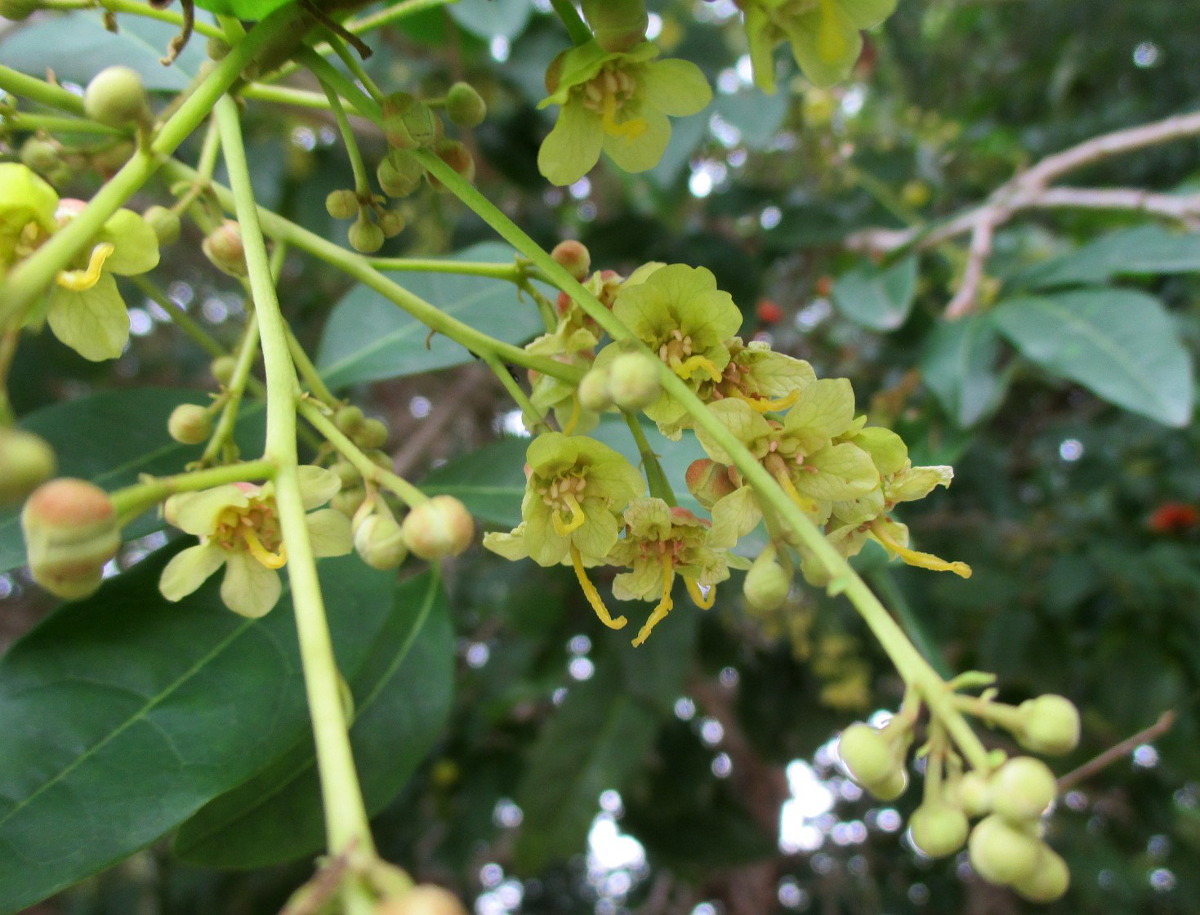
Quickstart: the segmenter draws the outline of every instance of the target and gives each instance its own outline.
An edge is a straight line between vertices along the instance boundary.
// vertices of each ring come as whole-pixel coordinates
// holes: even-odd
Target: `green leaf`
[[[196,0],[196,7],[223,15],[235,16],[239,19],[257,21],[263,19],[272,12],[288,4],[294,0]]]
[[[879,331],[891,331],[901,326],[909,316],[916,287],[917,273],[916,257],[909,256],[886,268],[877,267],[869,263],[858,266],[839,277],[832,290],[833,303],[842,314],[864,327]]]
[[[1200,271],[1200,233],[1175,231],[1163,226],[1151,224],[1108,234],[1070,253],[1024,271],[1014,281],[1019,287],[1037,290],[1076,284],[1102,284],[1117,276],[1171,274]]]
[[[499,37],[511,40],[522,33],[534,8],[531,0],[458,0],[446,8],[455,21],[465,29],[484,39]]]
[[[1008,377],[999,375],[995,368],[999,356],[1000,340],[991,318],[985,315],[971,315],[955,321],[939,322],[928,337],[920,362],[924,380],[954,422],[961,428],[972,426],[991,413],[1000,404]]]
[[[205,394],[187,390],[143,388],[105,392],[55,404],[22,417],[21,427],[42,436],[54,449],[59,461],[58,475],[86,479],[109,491],[135,483],[140,474],[165,475],[181,472],[185,465],[200,455],[201,447],[177,444],[167,435],[167,420],[172,410],[182,402],[204,402]],[[24,545],[19,526],[19,509],[0,510],[0,573],[25,564]],[[246,405],[239,420],[237,441],[244,454],[256,456],[262,449],[262,410],[255,405]],[[164,527],[156,512],[147,512],[122,530],[122,536],[128,541]]]
[[[1190,421],[1193,408],[1193,372],[1191,362],[1168,312],[1156,298],[1133,290],[1098,289],[1065,292],[1053,295],[1023,297],[1003,302],[991,314],[1001,332],[1028,358],[1053,374],[1079,383],[1107,401],[1170,426],[1182,427]]]
[[[340,301],[330,316],[316,362],[329,385],[338,387],[430,371],[469,362],[473,357],[463,346],[443,336],[431,334],[428,328],[374,291],[359,285]],[[453,274],[400,272],[388,275],[411,292],[484,333],[509,343],[522,343],[545,330],[537,310],[529,301],[522,301],[510,282]],[[512,263],[514,253],[501,243],[484,243],[456,253],[454,260]]]
[[[355,699],[355,719],[350,732],[367,813],[374,815],[395,797],[433,746],[450,713],[453,686],[454,641],[441,580],[428,571],[397,586],[391,611],[361,671],[349,682]],[[319,779],[312,740],[307,736],[254,778],[210,802],[186,823],[176,837],[174,851],[182,858],[198,865],[244,868],[260,867],[319,852],[325,839]]]
[[[109,32],[104,27],[101,12],[77,11],[68,17],[52,17],[29,22],[0,39],[0,56],[6,66],[40,78],[51,68],[58,79],[85,86],[95,74],[105,67],[118,64],[133,68],[140,74],[147,89],[176,91],[186,88],[206,59],[204,39],[191,40],[171,67],[163,67],[159,61],[165,54],[170,41],[180,30],[171,24],[132,15],[119,17],[119,32]]]
[[[432,471],[421,483],[421,489],[429,495],[448,494],[460,498],[476,519],[504,527],[514,527],[521,522],[521,504],[526,486],[524,471],[525,457],[529,444],[529,439],[504,439],[459,457]]]
[[[529,874],[540,872],[547,864],[584,850],[588,828],[598,811],[598,797],[607,789],[621,790],[654,742],[659,717],[645,702],[629,694],[622,681],[620,664],[614,655],[599,662],[591,679],[570,687],[564,701],[541,731],[515,799],[525,815],[515,849],[519,870]]]
[[[5,737],[0,769],[0,912],[14,912],[123,858],[172,829],[214,797],[245,781],[308,732],[306,705],[289,597],[260,621],[234,615],[221,604],[216,580],[177,604],[169,604],[157,593],[157,579],[171,550],[164,550],[104,585],[93,598],[65,606],[24,637],[0,661],[0,731]],[[353,556],[320,563],[339,664],[349,677],[357,677],[391,609],[392,576],[370,570]]]
[[[780,126],[789,109],[791,98],[787,93],[768,94],[746,90],[731,94],[718,94],[713,101],[713,111],[740,133],[742,142],[752,149],[763,149],[776,137]]]

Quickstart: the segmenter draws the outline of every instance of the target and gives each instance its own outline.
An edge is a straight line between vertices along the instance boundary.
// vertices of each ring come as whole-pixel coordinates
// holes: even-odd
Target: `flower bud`
[[[591,264],[590,252],[582,243],[576,240],[564,240],[556,245],[551,252],[551,257],[566,270],[577,281],[582,282],[587,278]]]
[[[399,149],[414,149],[430,145],[440,134],[440,123],[432,110],[425,103],[408,93],[396,92],[385,98],[382,104],[382,126],[389,145]]]
[[[348,240],[352,248],[362,253],[375,253],[382,247],[385,240],[385,233],[381,228],[360,211],[358,217],[348,230]]]
[[[26,501],[21,518],[30,569],[36,581],[51,593],[68,600],[86,597],[99,587],[104,565],[114,557],[120,545],[120,535],[113,503],[105,491],[87,481],[69,478],[60,478],[41,485]]]
[[[864,783],[863,787],[878,800],[889,802],[897,799],[907,790],[909,783],[908,771],[902,765],[890,773],[883,779],[878,782]]]
[[[475,163],[468,148],[459,141],[444,138],[437,141],[433,146],[434,153],[444,162],[468,182],[473,182],[475,177]],[[445,189],[443,184],[432,175],[428,175],[432,187],[439,190]]]
[[[1019,727],[1014,734],[1021,746],[1031,751],[1051,755],[1061,755],[1071,752],[1078,745],[1080,736],[1080,719],[1079,712],[1071,701],[1060,695],[1048,694],[1023,702],[1018,708],[1021,719]]]
[[[358,196],[353,190],[345,189],[331,191],[327,196],[325,202],[326,211],[331,218],[342,220],[354,218],[360,210]]]
[[[743,593],[750,608],[755,611],[768,612],[778,609],[785,602],[791,587],[791,577],[778,562],[760,556],[747,572],[743,586]]]
[[[38,0],[0,0],[0,18],[12,21],[22,21],[29,17],[39,6]]]
[[[1003,764],[991,777],[993,811],[1011,822],[1017,823],[1037,821],[1057,796],[1056,779],[1046,763],[1032,757],[1015,757]]]
[[[406,220],[403,214],[394,210],[381,212],[377,215],[378,225],[383,232],[386,238],[391,238],[401,233],[405,228],[407,224]]]
[[[582,9],[588,24],[592,27],[597,42],[603,50],[611,53],[627,51],[644,40],[649,21],[643,0],[583,0]]]
[[[339,460],[329,468],[338,476],[341,489],[345,489],[359,485],[362,480],[362,476],[358,470],[349,461]]]
[[[1033,873],[1024,879],[1013,884],[1013,889],[1024,898],[1034,903],[1045,904],[1056,901],[1064,896],[1070,885],[1070,872],[1064,860],[1048,846],[1041,843],[1037,862]]]
[[[330,499],[330,507],[349,517],[353,516],[362,504],[366,497],[366,491],[362,485],[349,488],[343,488]]]
[[[591,368],[581,380],[578,387],[578,395],[581,406],[586,410],[597,413],[602,412],[612,406],[613,401],[609,391],[609,371],[604,368]]]
[[[452,122],[460,127],[471,128],[475,127],[482,123],[486,116],[487,110],[486,104],[481,96],[469,83],[459,81],[453,84],[448,92],[446,99],[446,112]]]
[[[409,196],[418,189],[425,174],[424,167],[409,151],[401,149],[391,149],[377,167],[376,176],[382,190],[389,197],[397,198]]]
[[[31,137],[22,144],[19,155],[21,163],[41,174],[47,174],[59,168],[63,163],[62,158],[57,145],[49,141],[35,137]]]
[[[968,844],[970,863],[979,876],[989,882],[1002,885],[1024,884],[1034,876],[1040,856],[1042,843],[1028,831],[1014,826],[1005,819],[994,814],[986,817],[977,823],[971,832]]]
[[[140,74],[128,66],[110,66],[97,73],[87,85],[84,95],[84,109],[87,116],[93,120],[112,127],[123,128],[134,124],[147,125],[151,118],[147,95]]]
[[[978,771],[971,771],[963,774],[954,786],[954,799],[969,817],[979,817],[990,813],[992,809],[992,784],[990,780]]]
[[[0,427],[0,505],[20,501],[54,474],[56,467],[56,460],[53,450],[42,438],[32,433],[10,427]]]
[[[180,404],[172,412],[168,420],[168,433],[173,440],[186,445],[196,445],[205,442],[212,433],[211,415],[206,408],[195,404]]]
[[[227,385],[231,382],[236,369],[237,361],[235,357],[228,355],[215,358],[210,365],[210,371],[214,379],[221,385]]]
[[[966,843],[969,830],[968,819],[962,810],[944,803],[926,801],[913,812],[908,823],[910,839],[921,852],[932,858],[942,857],[955,853]]]
[[[405,518],[403,524],[404,537],[412,553],[422,559],[434,560],[463,553],[471,544],[474,534],[474,522],[470,514],[461,501],[449,495],[439,495],[414,507]]]
[[[202,251],[209,260],[222,271],[232,276],[240,277],[249,274],[245,258],[245,251],[239,224],[233,220],[227,219],[205,238],[202,244]]]
[[[407,556],[408,550],[401,527],[390,515],[370,514],[358,526],[354,534],[355,549],[364,562],[373,568],[381,570],[388,570],[397,568]]]
[[[366,418],[350,436],[356,445],[363,449],[375,449],[382,448],[388,440],[389,432],[387,425],[379,419],[371,418]]]
[[[349,436],[353,436],[363,425],[365,418],[362,410],[356,405],[347,405],[338,409],[334,416],[334,423],[340,431]]]
[[[883,783],[892,778],[894,772],[903,770],[902,760],[893,745],[880,730],[862,722],[856,722],[845,729],[840,736],[835,750],[844,767],[857,782],[865,787]]]
[[[633,411],[642,409],[657,401],[661,393],[661,385],[658,360],[644,353],[638,352],[620,354],[614,359],[609,367],[609,392],[614,403],[622,409]]]
[[[376,907],[373,915],[467,915],[467,911],[459,899],[448,890],[430,884],[421,884],[413,887],[408,891],[381,901]]]
[[[703,458],[692,462],[685,473],[685,481],[689,490],[702,506],[709,509],[721,498],[735,491],[737,487],[730,475],[731,467]]]
[[[154,232],[160,245],[164,246],[172,244],[179,239],[181,232],[181,221],[177,213],[163,206],[157,205],[147,208],[142,217]]]

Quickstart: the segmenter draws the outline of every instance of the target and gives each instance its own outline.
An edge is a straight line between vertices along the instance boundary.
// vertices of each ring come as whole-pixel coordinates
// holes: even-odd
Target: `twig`
[[[988,217],[979,219],[972,229],[966,264],[957,289],[945,311],[945,316],[950,319],[955,319],[963,316],[972,310],[978,298],[978,290],[983,279],[986,261],[991,252],[995,226],[1008,218],[1012,211],[1007,208],[989,208]]]
[[[1175,710],[1167,710],[1162,713],[1155,723],[1102,752],[1092,759],[1058,779],[1057,784],[1060,795],[1078,784],[1086,780],[1131,753],[1138,747],[1159,737],[1169,731],[1174,724],[1177,716]]]

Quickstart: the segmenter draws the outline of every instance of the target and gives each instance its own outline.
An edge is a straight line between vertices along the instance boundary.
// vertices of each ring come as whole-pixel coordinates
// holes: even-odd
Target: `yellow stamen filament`
[[[807,514],[815,517],[818,513],[818,506],[815,500],[804,496],[796,489],[789,475],[783,471],[774,476],[782,488],[786,492],[793,502]]]
[[[663,584],[660,602],[652,611],[647,621],[640,630],[636,638],[632,642],[632,646],[637,647],[644,643],[657,623],[666,617],[673,607],[671,591],[675,575],[674,567],[671,558],[665,553],[662,557],[663,579]]]
[[[685,578],[685,585],[690,596],[694,604],[699,608],[703,610],[709,609],[715,604],[716,590],[716,585],[707,586],[707,596],[705,596],[705,592],[696,579]]]
[[[610,93],[604,96],[602,115],[602,124],[607,134],[633,142],[649,128],[645,118],[632,118],[623,122],[617,122],[615,118],[618,106],[614,95]]]
[[[610,629],[622,629],[627,623],[626,616],[621,616],[614,619],[609,612],[597,590],[591,582],[583,565],[581,555],[577,547],[572,544],[570,548],[573,567],[578,581],[586,597],[602,623]]]
[[[949,562],[935,555],[910,549],[897,543],[882,532],[881,527],[873,525],[871,529],[872,535],[890,551],[895,553],[907,564],[936,571],[949,571],[965,579],[971,577],[972,569],[967,563],[959,561]]]
[[[572,410],[568,421],[563,428],[563,433],[567,435],[572,435],[582,415],[582,406],[577,394],[572,399]]]
[[[748,402],[752,408],[761,413],[772,412],[782,412],[796,403],[801,392],[797,389],[781,398],[771,399],[756,397],[750,397],[740,393],[737,395]]]
[[[586,520],[586,516],[581,506],[573,494],[568,492],[561,495],[562,500],[566,502],[571,511],[571,519],[564,523],[558,510],[553,510],[551,514],[552,525],[557,534],[564,537],[568,536],[584,524]]]
[[[714,381],[719,381],[723,376],[711,360],[701,355],[693,355],[686,359],[678,362],[673,361],[671,367],[680,378],[687,380],[699,370],[703,370]]]
[[[247,527],[240,531],[249,551],[254,558],[267,568],[272,569],[282,568],[286,563],[286,548],[281,544],[278,553],[273,553],[264,547],[253,528]]]
[[[97,244],[92,250],[87,269],[65,270],[59,272],[56,279],[57,284],[69,290],[78,292],[85,291],[94,287],[101,277],[103,265],[115,250],[115,246],[111,243],[105,243]]]

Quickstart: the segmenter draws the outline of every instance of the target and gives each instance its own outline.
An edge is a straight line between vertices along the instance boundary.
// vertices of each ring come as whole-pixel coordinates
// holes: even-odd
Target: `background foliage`
[[[566,42],[560,25],[532,0],[464,0],[379,35],[368,69],[380,85],[439,87],[466,77],[487,97],[491,116],[471,137],[482,189],[545,245],[578,236],[599,265],[625,270],[650,258],[709,266],[761,334],[829,376],[850,376],[873,419],[902,431],[918,463],[954,463],[955,485],[904,514],[922,548],[972,563],[971,582],[861,560],[918,645],[953,668],[995,671],[1008,700],[1061,691],[1084,711],[1085,740],[1066,769],[1174,710],[1173,730],[1070,791],[1049,837],[1071,865],[1075,885],[1057,912],[1187,912],[1200,892],[1192,862],[1199,851],[1200,523],[1186,511],[1167,524],[1163,507],[1200,505],[1191,367],[1200,328],[1200,237],[1125,214],[1060,211],[1018,215],[996,237],[987,308],[951,324],[939,318],[962,260],[954,245],[876,263],[844,244],[851,232],[957,213],[1039,158],[1096,134],[1196,108],[1200,83],[1184,4],[1081,0],[910,0],[874,35],[852,83],[767,97],[750,90],[729,3],[653,3],[665,47],[700,64],[719,94],[710,113],[680,122],[663,163],[642,177],[601,167],[568,191],[548,189],[534,164],[549,119],[538,110],[544,65]],[[896,835],[894,810],[866,800],[830,766],[827,744],[841,725],[899,701],[896,675],[846,606],[805,590],[769,620],[748,615],[733,586],[707,615],[679,609],[638,652],[598,626],[569,576],[473,551],[449,570],[444,596],[428,575],[406,578],[389,605],[387,578],[348,561],[326,567],[338,582],[331,611],[348,683],[363,712],[353,734],[382,852],[421,878],[452,885],[485,912],[1023,911],[1009,894],[917,858]],[[319,839],[308,740],[283,607],[260,626],[202,611],[212,588],[178,608],[128,598],[164,559],[154,554],[91,600],[55,612],[0,659],[0,735],[45,731],[46,748],[0,765],[0,798],[21,797],[20,776],[107,733],[103,755],[78,754],[67,780],[17,810],[0,801],[0,909],[27,902],[26,877],[45,890],[54,849],[31,843],[26,820],[123,833],[130,854],[182,821],[179,831],[37,910],[41,912],[271,912],[306,874]],[[446,340],[426,348],[424,332],[313,261],[287,260],[280,296],[331,381],[389,419],[398,467],[464,499],[482,521],[504,528],[519,520],[523,453],[503,391]],[[20,421],[80,463],[61,469],[110,487],[181,459],[164,426],[174,403],[204,400],[208,360],[146,302],[134,309],[135,342],[115,366],[86,363],[47,336],[25,338],[11,378]],[[303,110],[249,103],[247,130],[258,200],[332,239],[342,234],[321,207],[327,192],[352,183],[331,123]],[[184,80],[155,62],[172,31],[125,16],[115,37],[89,13],[40,17],[0,35],[5,65],[78,82],[117,60],[140,68],[152,88],[178,89]],[[537,331],[536,313],[499,284],[413,275],[399,279],[443,308],[516,342]],[[1199,189],[1200,148],[1194,138],[1104,162],[1071,180],[1171,192]],[[431,255],[493,241],[483,226],[448,197],[419,196],[391,254]],[[192,314],[232,341],[241,308],[236,293],[177,246],[155,275]],[[11,640],[48,609],[18,569],[22,553],[12,516],[0,518],[4,636]],[[79,805],[100,786],[133,785],[153,797],[175,758],[192,794],[128,828],[124,793],[109,813]],[[166,545],[147,518],[125,563]],[[675,479],[696,454],[657,442]],[[59,661],[26,674],[23,661],[48,644]],[[204,57],[196,40],[176,66],[189,74]],[[86,198],[96,180],[81,174],[69,192]],[[55,888],[71,882],[79,862],[64,861]],[[383,153],[382,137],[364,136],[369,160]],[[504,260],[494,247],[464,257]]]

